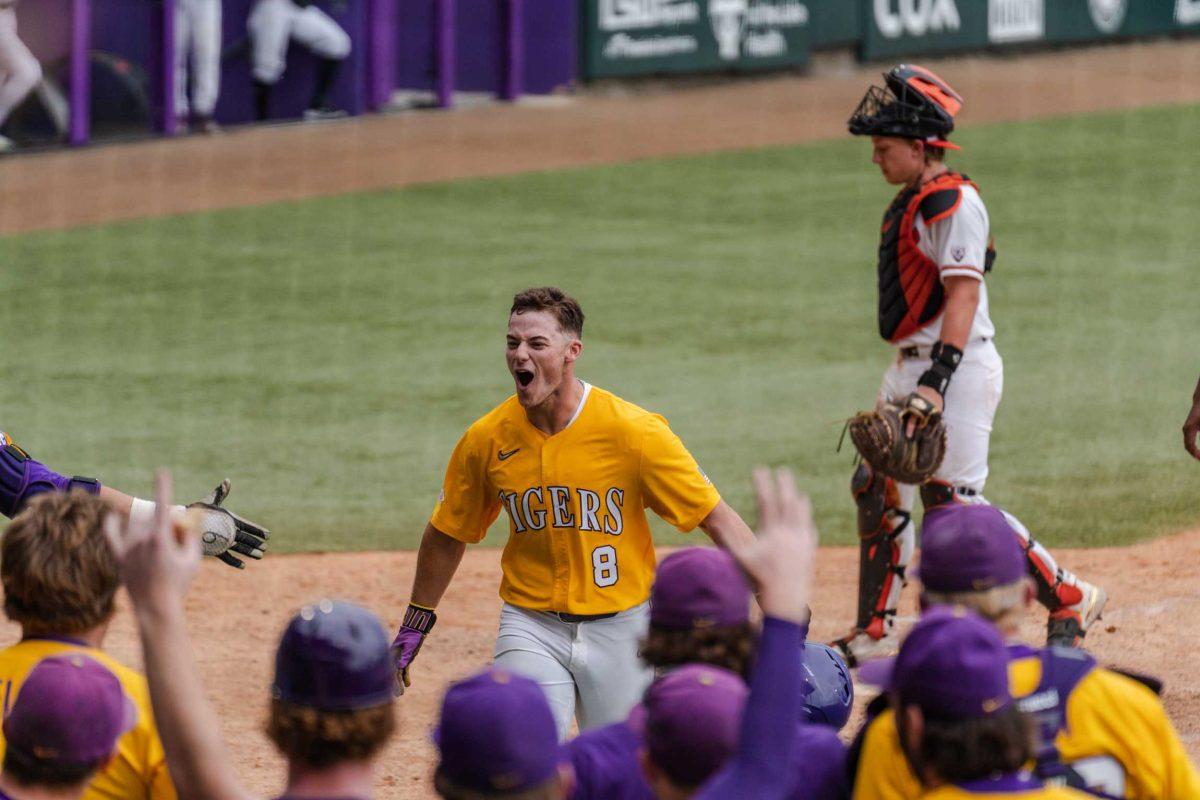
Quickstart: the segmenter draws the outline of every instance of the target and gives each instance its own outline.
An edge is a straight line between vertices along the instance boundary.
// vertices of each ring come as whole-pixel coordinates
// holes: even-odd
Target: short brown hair
[[[381,705],[353,711],[325,711],[272,699],[266,729],[266,734],[287,759],[315,769],[321,769],[343,761],[356,761],[371,758],[388,741],[395,729],[394,703],[390,702]]]
[[[956,784],[979,779],[995,773],[1005,774],[1015,772],[1034,757],[1034,731],[1031,719],[1013,703],[1007,708],[991,716],[961,720],[939,720],[926,717],[921,742],[908,742],[904,725],[897,719],[902,746],[915,774],[921,778],[931,770],[943,782]]]
[[[688,664],[706,664],[726,669],[747,678],[757,642],[756,632],[749,622],[734,626],[721,628],[667,629],[651,624],[647,636],[642,642],[640,656],[645,663],[657,669],[667,669]]]
[[[89,782],[92,777],[107,762],[108,756],[94,762],[77,764],[52,762],[29,756],[10,747],[5,752],[3,760],[3,771],[19,785],[25,787],[46,787],[58,789],[83,785]]]
[[[534,787],[506,792],[500,791],[479,791],[457,786],[439,768],[434,775],[435,790],[443,800],[558,800],[563,796],[559,777],[556,775],[545,782]]]
[[[584,324],[584,315],[578,302],[557,287],[538,287],[524,290],[514,296],[510,314],[519,314],[529,311],[548,311],[555,316],[562,330],[581,338]]]
[[[7,617],[27,630],[68,635],[86,632],[108,621],[114,612],[114,598],[119,585],[118,565],[103,530],[103,522],[109,510],[107,504],[98,497],[79,490],[68,493],[46,493],[34,498],[5,531],[0,549],[0,578],[4,591],[4,609]]]

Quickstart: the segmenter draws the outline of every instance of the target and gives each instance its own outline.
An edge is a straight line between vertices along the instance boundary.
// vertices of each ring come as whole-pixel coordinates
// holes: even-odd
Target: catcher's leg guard
[[[855,627],[850,635],[833,643],[843,652],[851,667],[866,656],[877,654],[870,645],[883,639],[891,633],[901,590],[905,580],[905,569],[914,549],[914,539],[908,511],[900,507],[900,497],[896,483],[890,478],[874,472],[865,461],[858,465],[851,482],[851,490],[857,506],[858,530],[860,537],[860,562],[858,608]]]
[[[1049,644],[1078,646],[1091,624],[1099,619],[1107,599],[1105,590],[1083,581],[1069,571],[1059,566],[1046,548],[1033,539],[1027,528],[1014,515],[1002,510],[1012,529],[1019,539],[1027,561],[1029,572],[1035,584],[1038,600],[1050,613],[1047,637]]]

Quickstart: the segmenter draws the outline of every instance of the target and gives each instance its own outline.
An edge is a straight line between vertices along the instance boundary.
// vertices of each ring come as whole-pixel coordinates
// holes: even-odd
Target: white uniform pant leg
[[[575,649],[572,671],[576,681],[578,700],[577,715],[581,731],[622,721],[640,701],[645,690],[653,679],[653,670],[642,663],[638,655],[640,643],[646,634],[649,622],[649,603],[643,603],[612,618],[579,624],[580,634]]]
[[[221,38],[222,0],[188,0],[192,7],[192,43],[191,60],[193,91],[192,109],[197,116],[212,117],[218,99],[221,67]]]
[[[963,359],[951,380],[945,399],[944,419],[947,431],[946,456],[934,477],[955,486],[982,492],[988,475],[988,454],[993,421],[1001,398],[1003,386],[1003,362],[993,342],[969,342]],[[893,362],[885,373],[880,393],[880,400],[899,400],[916,390],[918,380],[931,364],[930,359],[905,359]],[[900,485],[901,503],[904,508],[911,509],[916,487]]]
[[[544,691],[554,716],[560,741],[567,738],[576,706],[576,685],[569,667],[576,627],[563,622],[551,614],[526,610],[505,603],[502,609],[494,657],[494,665],[535,680]]]
[[[187,61],[190,53],[193,22],[192,18],[194,6],[193,0],[176,0],[176,10],[174,22],[174,75],[175,115],[180,118],[188,116],[189,110]]]
[[[247,27],[252,43],[252,72],[255,80],[267,84],[274,84],[279,80],[285,69],[288,44],[294,19],[299,15],[300,9],[290,0],[258,0],[249,17]]]
[[[316,6],[310,6],[300,11],[296,17],[290,35],[297,41],[319,57],[334,60],[344,59],[350,54],[351,42],[349,35],[339,26],[337,22]]]
[[[0,125],[4,124],[11,113],[39,83],[42,77],[42,69],[40,63],[19,38],[17,31],[17,19],[14,7],[0,9],[0,82]]]

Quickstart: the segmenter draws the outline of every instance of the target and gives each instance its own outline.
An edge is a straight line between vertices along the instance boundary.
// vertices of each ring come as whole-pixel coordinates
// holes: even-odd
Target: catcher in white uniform
[[[945,456],[932,478],[918,487],[925,510],[944,503],[985,503],[982,493],[988,474],[988,450],[992,423],[1002,394],[1003,362],[995,346],[985,278],[996,256],[989,235],[989,218],[976,184],[943,164],[944,151],[960,149],[947,140],[963,99],[939,77],[917,65],[899,65],[884,75],[886,86],[870,88],[848,123],[851,134],[872,137],[874,159],[888,183],[903,187],[884,215],[878,265],[880,335],[896,347],[896,357],[885,373],[878,401],[941,412],[946,428]],[[906,569],[915,547],[915,532],[909,516],[917,486],[899,484],[862,461],[852,479],[861,543],[858,616],[852,633],[837,642],[850,664],[895,650],[894,620]],[[1049,609],[1048,642],[1076,647],[1105,605],[1106,593],[1061,568],[1019,521],[1007,514],[1022,541],[1040,601]]]
[[[315,5],[313,0],[257,0],[248,19],[248,29],[252,43],[252,64],[255,93],[256,114],[260,121],[269,117],[271,91],[284,73],[289,42],[293,39],[311,51],[318,59],[314,91],[305,115],[306,119],[315,120],[346,116],[331,107],[329,97],[340,66],[351,52],[351,39],[335,20]]]
[[[4,125],[13,111],[41,81],[42,69],[38,60],[18,37],[16,8],[17,0],[0,0],[0,126]],[[0,135],[0,153],[13,149],[14,143],[6,137]]]
[[[187,130],[190,122],[192,130],[204,133],[213,133],[218,130],[213,118],[218,96],[221,64],[221,50],[222,0],[176,0],[175,33],[175,113],[179,120],[181,132]],[[190,61],[191,101],[189,104],[189,62]]]

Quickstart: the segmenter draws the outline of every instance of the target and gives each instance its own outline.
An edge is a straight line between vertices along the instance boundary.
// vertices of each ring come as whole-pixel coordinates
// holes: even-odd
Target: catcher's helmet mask
[[[885,86],[870,86],[848,121],[849,132],[854,135],[875,136],[890,136],[920,140],[931,146],[953,149],[960,149],[945,139],[954,130],[954,118],[962,103],[962,98],[947,84],[931,72],[919,66],[901,64],[884,74]]]

